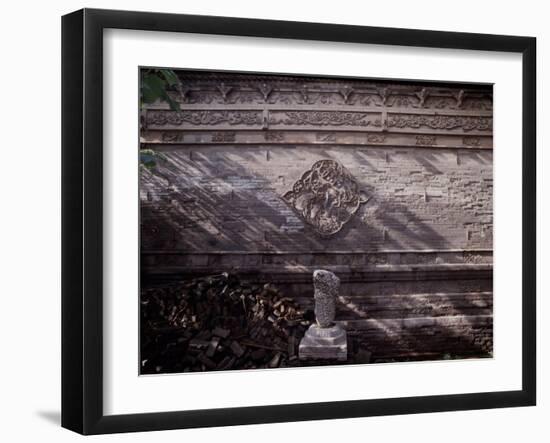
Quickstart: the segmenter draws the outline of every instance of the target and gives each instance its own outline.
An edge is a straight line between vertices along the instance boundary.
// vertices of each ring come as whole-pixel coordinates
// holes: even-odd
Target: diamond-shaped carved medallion
[[[298,215],[318,233],[323,236],[330,236],[340,231],[345,224],[349,222],[362,204],[366,203],[368,199],[360,189],[356,180],[344,166],[333,160],[320,160],[313,164],[311,168],[304,173],[301,178],[294,183],[293,188],[282,197],[295,211]]]

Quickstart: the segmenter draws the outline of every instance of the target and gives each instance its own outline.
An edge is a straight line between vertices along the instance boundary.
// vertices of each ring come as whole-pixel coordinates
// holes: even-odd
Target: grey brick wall
[[[396,250],[492,249],[492,150],[452,150],[421,148],[375,148],[287,146],[261,146],[186,147],[162,151],[166,160],[160,163],[156,173],[143,172],[141,189],[143,230],[142,249],[148,250],[195,252],[289,252],[293,253],[352,251],[370,252]],[[370,199],[340,232],[329,238],[322,238],[300,219],[285,201],[281,198],[313,163],[321,159],[335,159],[345,166],[357,180],[362,190]]]

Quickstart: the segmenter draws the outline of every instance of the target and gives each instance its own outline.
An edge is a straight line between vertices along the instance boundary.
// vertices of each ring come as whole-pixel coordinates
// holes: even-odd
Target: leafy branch
[[[150,170],[154,170],[157,165],[159,160],[163,161],[167,159],[161,152],[155,151],[151,149],[140,149],[140,167]]]
[[[171,110],[176,111],[180,111],[180,104],[172,98],[168,92],[170,90],[176,90],[182,95],[182,87],[178,77],[174,71],[169,69],[144,69],[141,71],[140,88],[140,109],[143,109],[144,105],[152,104],[160,100],[169,104]],[[140,167],[150,170],[155,169],[159,160],[166,160],[163,154],[150,149],[140,149]]]
[[[182,94],[181,84],[175,72],[169,69],[144,69],[141,71],[140,94],[140,108],[143,108],[144,105],[151,104],[159,100],[163,101],[169,104],[170,108],[175,111],[180,111],[180,104],[172,98],[168,93],[168,90],[174,89]]]

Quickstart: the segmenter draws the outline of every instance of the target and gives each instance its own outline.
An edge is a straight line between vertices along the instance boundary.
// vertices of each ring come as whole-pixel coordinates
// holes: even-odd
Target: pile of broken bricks
[[[298,366],[298,345],[306,330],[315,318],[312,312],[302,310],[293,299],[286,297],[270,284],[256,285],[240,281],[235,275],[223,274],[199,278],[168,285],[146,288],[141,291],[141,373],[145,374],[285,367]]]

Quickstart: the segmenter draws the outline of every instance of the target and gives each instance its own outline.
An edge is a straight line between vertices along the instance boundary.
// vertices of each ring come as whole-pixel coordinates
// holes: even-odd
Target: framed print
[[[62,17],[63,163],[62,426],[84,434],[93,434],[535,405],[536,398],[535,309],[535,50],[535,38],[231,18],[84,9]]]

